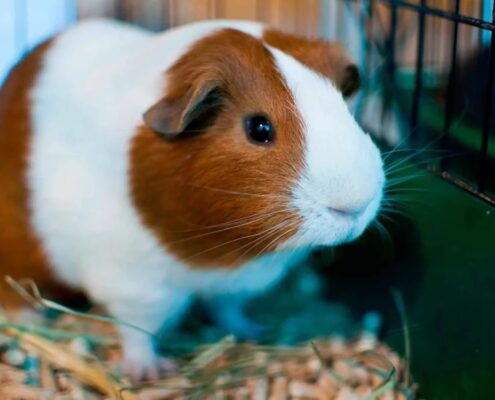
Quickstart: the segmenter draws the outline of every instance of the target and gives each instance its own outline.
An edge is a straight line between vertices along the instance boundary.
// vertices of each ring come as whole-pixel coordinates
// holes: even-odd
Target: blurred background
[[[360,121],[379,138],[391,145],[404,141],[417,147],[430,143],[432,148],[440,143],[431,144],[437,133],[443,134],[441,145],[458,153],[467,151],[447,168],[447,156],[438,160],[437,169],[447,171],[445,178],[455,182],[459,174],[472,191],[495,193],[493,167],[493,141],[488,133],[495,117],[486,115],[492,108],[488,93],[492,86],[488,72],[491,37],[492,2],[488,0],[360,0],[69,0],[0,0],[0,40],[0,82],[4,79],[10,67],[26,52],[45,39],[82,19],[96,17],[106,17],[129,21],[154,31],[159,31],[193,21],[216,18],[243,19],[258,20],[289,32],[310,36],[317,36],[343,41],[360,66],[363,77],[364,89],[352,104]],[[475,132],[473,126],[482,129]]]
[[[493,130],[495,124],[494,79],[495,69],[494,2],[490,0],[115,0],[0,0],[0,83],[15,62],[38,43],[84,18],[106,17],[129,21],[154,31],[159,31],[197,20],[221,18],[258,20],[292,33],[343,41],[360,66],[363,82],[362,91],[349,102],[357,118],[382,147],[391,184],[388,195],[392,211],[380,217],[382,229],[368,231],[359,242],[315,254],[315,261],[327,283],[327,296],[330,300],[344,302],[357,317],[369,310],[378,310],[384,317],[383,337],[410,358],[413,375],[420,385],[424,397],[434,399],[488,399],[494,396],[495,314],[495,149]],[[401,293],[406,315],[401,315],[390,293]]]

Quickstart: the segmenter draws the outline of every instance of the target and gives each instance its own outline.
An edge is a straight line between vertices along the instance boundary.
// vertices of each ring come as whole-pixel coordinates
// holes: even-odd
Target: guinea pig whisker
[[[416,197],[399,195],[395,195],[388,198],[388,202],[381,207],[382,210],[389,208],[392,212],[394,208],[401,207],[405,209],[407,204],[412,205],[420,205],[428,207],[430,205],[425,201],[421,200]]]
[[[285,219],[275,226],[266,230],[264,234],[260,237],[255,239],[248,243],[242,246],[237,251],[247,248],[236,260],[236,261],[240,260],[247,254],[253,250],[256,246],[264,241],[271,240],[264,248],[258,251],[255,258],[267,250],[268,248],[279,240],[292,230],[296,229],[297,227],[296,221],[290,217]],[[233,252],[232,251],[224,255],[225,256]],[[289,227],[291,229],[286,229]]]
[[[272,240],[264,247],[259,251],[255,257],[257,257],[263,253],[285,236],[290,233],[297,230],[297,223],[296,225],[295,222],[291,224],[290,223],[286,224],[289,225],[283,232]]]
[[[382,213],[393,214],[407,215],[408,211],[405,203],[400,199],[395,199],[390,196],[383,200],[379,210],[380,216]]]
[[[428,152],[443,152],[448,153],[448,150],[431,149],[443,136],[438,136],[433,140],[424,145],[424,146],[412,151],[407,157],[398,160],[392,164],[405,162],[421,154]],[[406,139],[411,135],[409,134],[390,151],[386,153],[388,154],[383,158],[383,162],[385,163],[387,159],[398,151],[403,150],[399,148],[404,141]],[[390,170],[390,165],[389,168]]]
[[[224,258],[230,255],[235,252],[238,252],[244,249],[247,249],[237,257],[234,263],[236,263],[243,259],[243,257],[251,251],[260,243],[264,240],[269,238],[281,231],[285,227],[281,226],[276,226],[278,227],[273,227],[268,229],[263,232],[262,236],[254,239],[243,245],[237,249],[231,250],[221,256]]]
[[[394,208],[392,209],[382,209],[378,217],[376,218],[380,218],[383,217],[389,220],[390,221],[395,221],[394,216],[406,217],[409,215],[404,211],[403,211],[399,208]]]
[[[251,251],[261,242],[265,240],[269,240],[279,233],[283,231],[283,233],[279,235],[274,239],[270,241],[267,245],[256,254],[255,258],[257,257],[265,251],[289,232],[297,228],[295,221],[291,221],[291,216],[283,221],[274,229],[268,229],[262,237],[255,239],[238,249],[236,250],[238,251],[248,247],[235,261],[241,260],[247,254]],[[231,251],[223,255],[224,257],[232,253]],[[285,229],[289,226],[292,229]]]
[[[383,161],[385,162],[387,158],[391,156],[393,154],[399,149],[400,149],[403,144],[410,138],[413,132],[414,131],[410,131],[407,135],[402,138],[394,147],[391,151],[389,151],[386,157],[384,157]]]
[[[188,221],[184,221],[187,225],[193,227],[190,229],[185,229],[169,230],[166,232],[177,233],[193,233],[204,232],[212,229],[225,227],[234,226],[239,223],[252,221],[254,222],[262,219],[274,214],[284,211],[286,209],[279,209],[281,210],[272,211],[259,214],[254,214],[235,219],[221,223],[217,224],[209,225],[199,225],[191,223]]]
[[[397,211],[400,209],[405,209],[405,205],[399,201],[401,200],[399,199],[394,199],[393,196],[388,195],[382,200],[382,204],[380,206],[380,212],[385,212],[394,214],[395,213],[401,213]],[[402,210],[400,211],[403,212]]]
[[[295,226],[291,229],[284,229],[287,227],[285,226],[277,230],[262,238],[261,240],[259,239],[250,244],[249,248],[244,251],[235,261],[241,260],[244,256],[250,252],[260,243],[265,240],[270,240],[270,242],[257,252],[253,258],[257,258],[270,248],[274,244],[282,238],[287,235],[288,232],[295,229]]]
[[[242,192],[224,189],[203,185],[188,182],[184,182],[184,184],[198,188],[226,194],[230,194],[234,195],[245,196],[257,197],[273,199],[279,200],[282,198],[278,195],[276,195],[257,193]]]
[[[213,229],[218,228],[233,226],[239,226],[235,225],[242,222],[255,220],[257,221],[272,215],[277,214],[284,211],[288,211],[291,209],[287,208],[285,209],[283,208],[278,210],[259,214],[254,214],[236,219],[217,224],[209,225],[194,225],[196,229],[185,230],[179,232],[195,232]]]
[[[450,152],[447,154],[435,157],[426,158],[421,160],[416,161],[407,165],[402,166],[402,168],[396,168],[388,172],[394,174],[408,169],[412,169],[419,166],[424,166],[436,164],[439,161],[446,160],[461,156],[467,152]]]
[[[376,230],[379,234],[382,239],[390,243],[392,243],[392,238],[389,232],[383,224],[377,219],[375,219],[371,225],[371,228],[375,228]]]
[[[419,178],[426,176],[428,176],[428,172],[419,172],[421,173],[416,173],[402,177],[399,177],[387,179],[385,186],[385,189],[392,188],[390,187],[395,187],[406,182],[413,181]]]
[[[394,163],[386,167],[384,171],[386,176],[389,176],[393,174],[397,174],[401,172],[406,171],[410,169],[415,170],[418,166],[422,166],[434,163],[446,158],[444,157],[434,157],[409,163],[412,157],[408,157],[398,160]]]
[[[376,217],[377,220],[383,219],[390,222],[394,223],[398,222],[396,220],[385,211],[383,212],[382,212],[378,215]]]
[[[428,207],[430,205],[427,201],[410,196],[395,196],[395,200],[397,204],[403,203],[403,205],[407,204],[414,205],[420,205]]]
[[[247,235],[233,239],[211,247],[194,254],[191,256],[187,257],[187,259],[193,258],[206,253],[236,242],[254,237],[257,237],[266,233],[268,231],[266,230],[264,231]],[[280,224],[278,224],[273,227],[268,228],[268,230],[272,229],[276,229]]]
[[[263,214],[256,218],[248,221],[228,226],[209,232],[203,233],[189,237],[169,242],[171,243],[180,243],[201,238],[212,235],[246,226],[262,220],[264,220],[268,217],[289,211],[291,209],[282,209],[267,214]]]
[[[385,212],[394,214],[395,213],[400,213],[405,212],[405,204],[402,203],[398,201],[390,199],[389,199],[385,202],[383,202],[380,208],[380,212]]]
[[[257,257],[266,250],[274,243],[282,237],[284,236],[287,231],[286,227],[291,227],[293,224],[293,228],[296,228],[297,226],[290,216],[280,224],[279,228],[262,237],[256,240],[252,245],[243,255],[253,249],[259,243],[265,240],[269,240],[272,237],[283,231],[284,232],[275,239],[270,241],[264,248],[260,250],[256,256]]]
[[[466,152],[454,152],[446,150],[428,150],[428,152],[435,152],[441,154],[434,157],[428,157],[420,160],[416,160],[414,163],[406,164],[415,157],[422,153],[426,153],[426,151],[418,150],[420,151],[414,152],[403,158],[400,158],[385,167],[384,171],[386,175],[394,174],[409,168],[414,168],[419,165],[420,166],[422,165],[433,164],[441,160],[444,160],[460,156]]]
[[[398,168],[402,166],[405,168],[403,169],[412,168],[415,167],[413,166],[426,162],[423,160],[410,165],[405,163],[407,163],[415,157],[418,156],[415,154],[411,154],[407,156],[394,161],[394,162],[384,168],[384,172],[386,176],[387,175],[400,172],[400,171],[403,170]]]
[[[288,224],[288,220],[290,222],[292,218],[293,217],[288,217],[283,220],[277,224],[265,230],[263,235],[242,246],[241,248],[237,249],[238,250],[244,249],[246,247],[250,246],[246,253],[252,250],[257,244],[266,240],[280,232],[286,228]]]
[[[428,154],[448,154],[450,150],[442,149],[437,149],[433,148],[433,149],[427,148],[435,142],[435,140],[433,143],[429,143],[423,147],[417,148],[395,148],[391,150],[381,153],[383,162],[386,162],[391,156],[396,155],[400,153],[410,153],[407,155],[413,157],[427,153]]]
[[[418,192],[412,191],[409,192],[405,190],[404,191],[400,191],[396,192],[386,193],[388,199],[392,202],[397,203],[403,200],[414,200],[419,202],[423,200],[421,198],[417,196],[413,196],[413,195]],[[430,191],[425,191],[422,193],[430,193]]]
[[[414,153],[421,152],[425,149],[419,148],[399,148],[395,149],[394,147],[394,149],[387,151],[381,152],[384,161],[393,154],[400,153]],[[448,150],[440,149],[430,149],[432,150],[427,150],[429,154],[430,153],[448,153]]]
[[[397,197],[400,195],[389,194],[391,193],[386,193],[384,198],[382,200],[381,208],[388,206],[394,206],[399,205],[399,201],[397,201],[401,199]]]
[[[423,193],[431,191],[427,189],[426,188],[426,187],[418,185],[404,185],[405,181],[392,185],[388,186],[383,189],[383,194],[386,195],[390,195],[395,193],[406,192],[421,192]]]
[[[418,169],[411,165],[407,165],[399,168],[395,171],[391,171],[388,175],[385,183],[388,184],[395,182],[401,179],[413,176],[421,177],[426,176],[429,174],[425,169]],[[402,171],[402,174],[397,174]]]
[[[408,216],[409,215],[405,212],[399,209],[395,209],[393,210],[384,210],[381,214],[381,216],[385,217],[390,221],[396,221],[397,218],[407,218]]]
[[[412,188],[396,188],[385,191],[384,193],[389,196],[394,197],[397,195],[402,194],[406,194],[425,193],[429,193],[429,190],[422,188],[416,188],[410,187]]]
[[[396,144],[394,148],[390,151],[389,151],[387,155],[384,159],[383,161],[384,161],[398,150],[402,148],[400,147],[419,129],[419,125],[413,129]],[[443,136],[438,136],[433,140],[429,142],[424,146],[415,151],[412,155],[412,157],[413,157],[425,151],[430,148],[443,138],[441,137]]]

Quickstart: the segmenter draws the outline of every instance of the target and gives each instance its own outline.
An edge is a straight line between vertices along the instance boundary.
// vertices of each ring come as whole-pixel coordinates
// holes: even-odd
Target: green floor
[[[489,399],[495,396],[495,209],[450,185],[433,177],[424,178],[424,185],[432,190],[419,198],[425,203],[409,208],[410,214],[419,232],[420,242],[419,252],[423,275],[416,298],[408,304],[412,346],[413,370],[419,381],[423,384],[425,396],[432,399]]]
[[[427,174],[410,185],[425,190],[412,193],[413,201],[405,207],[406,217],[396,218],[396,222],[387,224],[392,240],[384,239],[375,234],[369,234],[360,242],[338,250],[337,262],[330,266],[329,281],[333,281],[333,292],[328,293],[331,298],[344,300],[355,313],[371,308],[377,309],[383,313],[386,323],[384,334],[386,340],[396,348],[404,349],[404,338],[402,324],[389,291],[389,287],[395,287],[403,294],[411,337],[412,373],[420,385],[422,398],[438,400],[475,399],[495,399],[495,209],[433,175]]]

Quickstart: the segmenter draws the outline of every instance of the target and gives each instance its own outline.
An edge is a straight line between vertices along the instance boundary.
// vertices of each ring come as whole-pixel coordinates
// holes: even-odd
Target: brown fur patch
[[[290,55],[302,63],[333,81],[346,97],[352,94],[360,87],[360,81],[358,69],[349,57],[342,44],[335,42],[331,42],[321,39],[310,39],[286,33],[272,29],[264,30],[263,36],[263,40],[270,45]]]
[[[179,258],[195,267],[235,267],[262,252],[271,250],[294,233],[300,221],[294,211],[288,210],[291,186],[295,183],[302,164],[304,142],[301,122],[290,93],[276,69],[271,54],[260,41],[251,36],[232,29],[225,29],[199,41],[168,71],[168,86],[164,101],[178,108],[173,111],[179,115],[183,115],[183,107],[190,103],[186,98],[206,82],[214,82],[222,97],[222,107],[213,124],[200,133],[177,135],[177,139],[165,140],[154,133],[146,126],[140,127],[131,147],[131,177],[132,197],[145,225],[151,228],[163,245]],[[272,145],[262,146],[248,142],[243,127],[243,117],[262,112],[269,117],[276,131],[276,138]],[[181,126],[180,122],[174,122],[173,126]]]
[[[31,278],[42,288],[43,293],[53,298],[67,298],[73,294],[55,281],[50,271],[41,246],[30,227],[28,203],[29,194],[26,185],[26,178],[27,160],[31,130],[30,117],[30,90],[34,84],[37,73],[41,66],[43,56],[50,45],[50,41],[39,46],[12,70],[0,92],[0,250],[0,305],[12,308],[25,304],[21,297],[5,284],[4,276],[9,275],[16,279]]]

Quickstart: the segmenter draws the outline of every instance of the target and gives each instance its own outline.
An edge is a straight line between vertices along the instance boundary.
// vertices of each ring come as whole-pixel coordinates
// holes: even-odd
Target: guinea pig
[[[125,367],[136,376],[156,377],[158,361],[152,336],[162,329],[171,330],[180,322],[194,297],[205,303],[215,322],[241,337],[255,336],[261,328],[243,314],[244,302],[275,285],[290,268],[317,246],[333,246],[356,239],[375,217],[380,207],[385,179],[381,155],[368,134],[359,127],[344,100],[359,87],[359,72],[340,44],[318,39],[307,39],[276,31],[256,22],[214,21],[195,23],[155,34],[121,23],[99,20],[81,23],[36,48],[12,70],[0,94],[0,274],[34,279],[45,295],[55,300],[81,291],[116,318],[141,329],[121,326]],[[0,301],[14,309],[21,304],[3,287]]]

